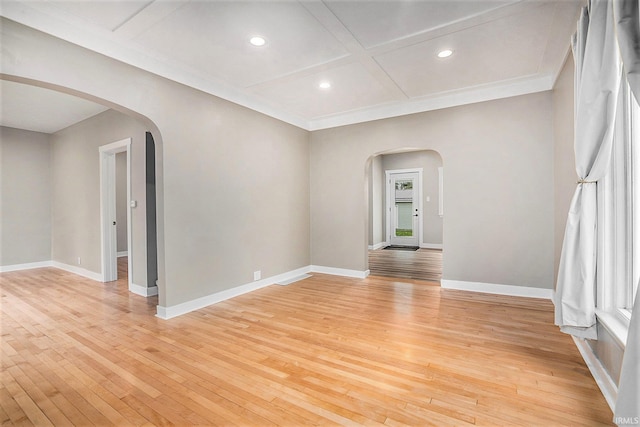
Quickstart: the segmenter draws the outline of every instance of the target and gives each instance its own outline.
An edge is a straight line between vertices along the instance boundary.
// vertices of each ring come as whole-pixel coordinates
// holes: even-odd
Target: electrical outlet
[[[254,276],[254,281],[260,280],[261,278],[261,272],[260,270],[253,272]]]
[[[81,265],[81,257],[78,257],[77,260],[77,264],[80,265]]]

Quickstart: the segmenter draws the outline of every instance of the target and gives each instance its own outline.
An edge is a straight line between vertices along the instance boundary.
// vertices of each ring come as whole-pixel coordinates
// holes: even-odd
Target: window
[[[598,316],[603,322],[622,342],[626,342],[626,334],[640,277],[640,106],[624,80],[620,91],[611,163],[608,174],[598,185],[599,250],[598,267]]]
[[[640,102],[627,89],[630,107],[630,121],[629,138],[631,165],[632,206],[632,280],[630,287],[626,309],[632,311],[640,280]]]
[[[623,108],[621,112],[624,116],[624,129],[620,130],[621,135],[616,142],[623,147],[618,150],[617,155],[622,157],[619,161],[624,164],[625,173],[624,181],[620,186],[625,189],[624,200],[621,204],[625,210],[626,223],[625,227],[627,252],[623,254],[624,262],[623,266],[627,274],[626,281],[618,284],[619,288],[616,303],[617,308],[621,310],[624,316],[629,319],[640,277],[640,146],[640,106],[626,83],[625,88],[621,93]]]

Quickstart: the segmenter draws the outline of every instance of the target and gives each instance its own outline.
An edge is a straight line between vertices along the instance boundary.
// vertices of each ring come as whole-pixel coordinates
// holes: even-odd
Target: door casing
[[[128,278],[129,290],[131,287],[133,274],[132,267],[132,256],[131,209],[130,205],[131,195],[131,137],[99,147],[100,163],[101,239],[102,254],[101,262],[103,282],[117,281],[117,247],[116,230],[113,224],[116,218],[115,154],[126,151],[127,165],[127,233],[128,261]]]
[[[386,200],[385,210],[386,214],[386,240],[388,245],[392,244],[414,246],[422,246],[424,242],[423,235],[423,192],[422,188],[423,180],[423,168],[414,168],[410,169],[385,170]],[[406,241],[409,239],[402,239],[394,238],[393,233],[393,209],[395,205],[392,195],[395,190],[391,184],[393,175],[400,175],[402,174],[415,174],[418,189],[414,188],[414,197],[418,198],[417,204],[418,208],[417,226],[415,228],[417,231],[417,239],[415,239],[415,243]]]

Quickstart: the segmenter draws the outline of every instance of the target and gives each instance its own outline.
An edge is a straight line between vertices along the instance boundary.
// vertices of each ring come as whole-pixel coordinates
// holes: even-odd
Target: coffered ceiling
[[[2,0],[0,12],[2,16],[171,79],[235,102],[306,129],[312,130],[551,89],[566,56],[582,1],[575,0],[426,0],[404,1],[399,0],[211,1],[194,0],[24,1]],[[252,36],[263,36],[265,45],[257,47],[248,42]],[[13,104],[3,93],[3,110],[11,109]],[[445,59],[436,55],[446,48],[454,53]],[[329,84],[330,88],[319,88],[322,82]]]

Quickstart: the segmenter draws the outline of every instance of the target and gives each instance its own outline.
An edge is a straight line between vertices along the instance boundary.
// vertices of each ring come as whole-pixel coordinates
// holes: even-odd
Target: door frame
[[[122,152],[126,152],[127,163],[126,167],[127,209],[127,237],[128,259],[128,288],[131,289],[133,273],[132,268],[132,245],[131,208],[130,204],[131,198],[131,146],[132,138],[128,138],[108,144],[99,147],[100,165],[100,210],[101,232],[101,263],[103,282],[117,281],[117,244],[116,231],[112,224],[115,219],[116,207],[116,166],[115,155]]]
[[[424,244],[423,231],[423,225],[424,221],[423,216],[423,168],[413,168],[409,169],[385,170],[386,204],[385,203],[386,225],[386,229],[387,245],[391,245],[392,222],[391,183],[391,175],[396,174],[417,173],[419,186],[418,191],[418,225],[417,229],[418,235],[418,245],[420,248]]]

